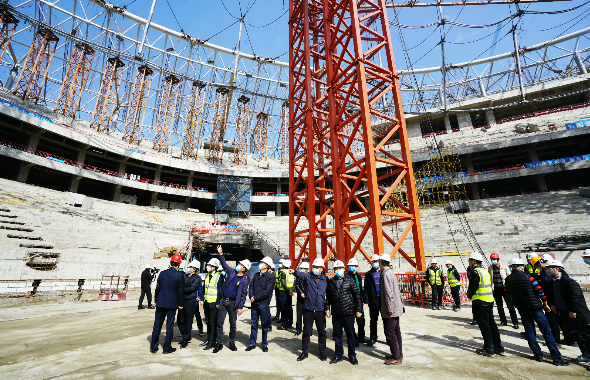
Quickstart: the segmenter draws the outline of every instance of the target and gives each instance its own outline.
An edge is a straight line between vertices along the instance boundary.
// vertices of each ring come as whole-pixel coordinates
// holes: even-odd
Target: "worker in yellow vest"
[[[477,354],[489,357],[493,357],[496,355],[505,356],[498,328],[495,322],[493,314],[493,308],[494,302],[491,277],[488,271],[484,269],[482,265],[483,257],[479,252],[472,252],[469,257],[469,265],[473,270],[469,280],[469,286],[467,292],[467,297],[472,300],[472,307],[484,341],[484,347],[476,350]]]
[[[279,277],[280,271],[283,267],[284,259],[280,259],[276,267],[275,276],[274,289],[276,309],[276,313],[272,320],[280,323],[281,321],[282,312],[281,308],[282,306],[279,301],[279,295],[280,279]],[[273,272],[271,267],[268,272]],[[271,328],[272,330],[272,325]]]
[[[457,312],[461,310],[460,290],[461,288],[460,274],[453,264],[451,260],[447,260],[445,264],[447,268],[447,278],[451,292],[452,297],[454,302],[453,311]]]
[[[201,344],[204,350],[209,350],[215,346],[217,335],[217,316],[218,306],[221,299],[220,293],[224,280],[224,278],[219,270],[220,266],[219,260],[213,257],[207,264],[207,272],[204,283],[204,299],[201,303],[205,316],[207,327],[207,338],[205,342]]]
[[[292,299],[294,287],[295,276],[289,273],[289,270],[291,266],[291,260],[285,259],[282,264],[282,268],[277,273],[278,285],[277,283],[278,294],[277,304],[280,304],[281,314],[280,323],[282,324],[276,329],[281,330],[285,330],[293,327],[293,312]]]
[[[442,270],[438,266],[438,261],[434,257],[431,261],[431,265],[426,271],[426,278],[430,285],[432,292],[432,310],[440,310],[444,304],[442,303],[443,297],[443,281]]]
[[[525,266],[525,270],[529,275],[534,277],[538,277],[540,273],[539,269],[535,267],[533,263],[531,263],[531,258],[539,256],[535,253],[533,252],[526,254],[527,261],[527,265]]]

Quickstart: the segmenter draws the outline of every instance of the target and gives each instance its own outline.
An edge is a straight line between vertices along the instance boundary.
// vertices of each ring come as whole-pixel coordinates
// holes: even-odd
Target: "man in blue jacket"
[[[192,338],[192,332],[193,318],[196,310],[197,304],[198,293],[201,286],[201,279],[197,272],[200,265],[199,261],[193,260],[188,266],[190,273],[184,275],[185,286],[184,287],[184,302],[183,307],[178,314],[178,326],[183,338],[182,342],[180,344],[180,348],[186,348],[189,342]]]
[[[275,275],[268,270],[274,265],[270,257],[264,257],[260,263],[259,268],[259,272],[254,275],[252,281],[249,291],[249,295],[251,303],[251,323],[250,346],[246,348],[246,351],[250,351],[256,348],[256,343],[258,331],[258,324],[259,318],[262,328],[262,339],[261,346],[263,352],[268,352],[268,346],[267,337],[271,321],[270,306],[275,283]]]
[[[165,341],[163,347],[163,353],[168,354],[177,350],[171,347],[171,343],[173,336],[173,330],[175,314],[177,309],[183,309],[184,299],[184,275],[177,270],[182,260],[181,255],[175,255],[171,257],[170,268],[161,272],[158,278],[155,293],[155,303],[156,309],[150,349],[151,354],[158,352],[159,338],[164,320],[166,317],[166,332]]]
[[[316,329],[318,333],[318,343],[320,351],[320,359],[324,362],[327,358],[325,353],[326,347],[326,316],[330,316],[328,304],[326,301],[326,292],[328,279],[323,272],[325,266],[324,261],[320,258],[313,260],[311,273],[306,273],[299,271],[290,270],[290,274],[295,274],[297,280],[302,280],[305,284],[306,294],[305,292],[303,318],[302,352],[296,360],[301,361],[308,357],[308,351],[311,333],[314,321],[316,325]]]
[[[236,351],[235,341],[237,328],[236,327],[237,316],[242,314],[248,291],[249,286],[248,279],[245,273],[249,270],[251,265],[249,260],[243,260],[238,263],[235,269],[227,265],[222,248],[219,244],[217,248],[219,255],[219,260],[226,273],[226,278],[221,289],[221,299],[218,307],[217,326],[217,343],[212,353],[218,353],[223,347],[223,327],[225,320],[226,314],[228,314],[230,323],[229,344],[230,350]]]

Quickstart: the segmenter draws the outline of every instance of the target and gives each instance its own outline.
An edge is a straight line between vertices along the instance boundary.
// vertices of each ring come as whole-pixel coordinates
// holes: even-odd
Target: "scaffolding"
[[[92,68],[92,64],[95,52],[93,48],[89,45],[85,43],[76,43],[68,64],[67,69],[57,101],[54,112],[61,114],[67,117],[74,117],[79,106],[85,85]]]
[[[420,205],[423,208],[450,204],[448,203],[460,200],[464,200],[465,190],[458,152],[453,148],[439,148],[439,153],[431,151],[429,160],[416,172],[416,188]]]
[[[0,11],[0,63],[1,63],[15,31],[18,24],[19,24],[19,20],[14,17],[11,13],[4,9]],[[16,64],[16,62],[13,63]]]
[[[32,43],[26,58],[24,67],[19,77],[14,93],[20,96],[24,100],[28,99],[38,103],[41,92],[47,78],[49,67],[55,52],[59,39],[50,29],[39,29]]]
[[[175,75],[169,75],[164,78],[164,88],[161,95],[159,107],[156,120],[156,132],[155,130],[153,149],[157,149],[158,152],[163,152],[168,153],[168,149],[170,140],[170,126],[174,119],[175,115],[180,80]]]
[[[131,143],[136,140],[138,144],[141,140],[141,126],[143,114],[147,104],[148,94],[153,72],[148,66],[144,65],[138,68],[133,88],[126,121],[124,131],[123,139]]]
[[[111,120],[113,116],[114,107],[117,102],[119,86],[125,64],[117,57],[108,58],[104,74],[101,82],[96,105],[93,114],[91,121],[91,127],[96,128],[97,132],[104,131],[108,134]]]
[[[202,81],[194,81],[192,87],[190,96],[187,123],[183,145],[182,154],[185,158],[197,158],[200,141],[204,110],[204,94],[206,86]]]
[[[243,165],[247,164],[247,144],[250,121],[250,99],[243,95],[238,99],[238,103],[236,119],[235,137],[234,144],[234,163]]]
[[[284,165],[288,163],[289,136],[289,106],[288,101],[284,101],[282,105],[281,114],[281,140],[282,138],[281,145],[281,155],[280,162]]]
[[[225,88],[218,88],[216,91],[216,95],[214,105],[214,110],[209,148],[209,160],[215,162],[217,161],[222,162],[223,154],[224,140],[226,120],[225,117],[225,111],[228,99],[228,94],[229,90]]]
[[[266,147],[268,134],[268,123],[269,115],[261,111],[257,116],[257,123],[255,129],[255,137],[253,157],[255,160],[260,161],[265,160],[267,151]]]

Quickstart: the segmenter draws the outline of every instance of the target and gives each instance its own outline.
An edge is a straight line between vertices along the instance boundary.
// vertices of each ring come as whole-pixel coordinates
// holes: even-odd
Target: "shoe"
[[[179,337],[183,337],[183,335],[185,334],[181,333],[177,336]]]
[[[327,355],[326,357],[325,351],[324,353],[320,353],[320,360],[322,361],[326,361],[327,359]]]
[[[276,330],[286,330],[286,328],[282,326],[280,326],[276,328],[278,329]]]
[[[504,326],[508,326],[508,323],[506,322],[501,322],[500,325],[501,326],[506,327]]]
[[[437,308],[437,310],[441,310],[441,306],[437,306],[436,310]]]
[[[213,345],[209,344],[208,344],[202,349],[205,350],[209,350],[213,348]]]
[[[167,354],[174,353],[176,350],[176,348],[172,348],[168,351],[163,351],[163,354]]]
[[[335,364],[342,361],[342,358],[340,357],[334,357],[329,363],[331,364]]]
[[[365,337],[365,342],[367,346],[372,347],[374,345],[374,341],[370,339],[366,339]]]
[[[358,365],[358,361],[356,357],[352,358],[350,358],[350,361],[352,365]]]
[[[457,308],[455,308],[454,311],[457,312],[461,311],[461,308],[459,307]]]
[[[254,346],[249,346],[244,350],[246,351],[250,351],[256,348],[255,344]]]
[[[237,351],[237,346],[236,348],[235,343],[229,343],[229,349],[232,351]]]
[[[553,359],[553,364],[556,366],[568,366],[569,364],[570,363],[566,360],[562,358],[558,359]]]
[[[185,341],[179,343],[181,349],[183,349],[187,347],[188,346],[188,342],[183,342]]]
[[[571,360],[578,363],[589,362],[590,362],[590,356],[585,355],[581,355],[576,358],[575,358]]]
[[[148,309],[155,309],[155,306],[150,305],[149,307],[148,305]]]
[[[402,363],[402,359],[393,359],[393,358],[384,362],[384,364],[389,365],[393,365],[400,364]]]
[[[519,329],[519,325],[516,323],[517,324],[513,324],[513,327],[512,325],[513,329]]]
[[[470,325],[476,325],[477,323],[476,319],[475,321],[474,319],[471,323],[470,321]]]
[[[534,360],[536,360],[538,362],[543,362],[543,354],[535,354],[534,356]]]
[[[452,307],[453,311],[456,311],[456,305],[453,305],[453,309]]]
[[[276,315],[275,318],[274,316],[272,320],[274,321],[278,321],[279,319],[278,315],[277,317]]]
[[[492,358],[495,356],[493,353],[490,353],[486,351],[483,349],[476,349],[476,354],[489,357]]]
[[[434,306],[433,305],[431,309],[433,310],[436,310],[436,307]]]
[[[223,344],[219,343],[217,344],[216,344],[214,349],[213,352],[213,353],[217,353],[223,349]]]
[[[262,351],[264,352],[268,352],[268,347],[266,346],[262,346]]]
[[[138,310],[141,310],[146,308],[142,306],[138,306]]]
[[[199,336],[204,336],[204,332],[203,331],[199,331]]]
[[[296,331],[294,335],[297,336],[301,335],[302,333],[302,331]]]
[[[202,346],[201,347],[209,345],[209,343],[210,342],[206,341],[202,343],[198,346]]]
[[[300,354],[297,358],[297,361],[301,361],[307,358],[308,358],[308,353],[304,353]]]
[[[158,352],[159,348],[157,348],[154,350],[150,349],[150,352],[153,354]]]
[[[494,350],[494,354],[501,356],[506,356],[506,354],[504,350],[500,351],[496,350]]]

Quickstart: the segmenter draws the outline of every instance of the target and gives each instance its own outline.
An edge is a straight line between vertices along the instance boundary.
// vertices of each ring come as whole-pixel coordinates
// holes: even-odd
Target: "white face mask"
[[[344,269],[339,269],[335,271],[336,276],[340,278],[343,277],[344,273]]]
[[[266,269],[267,267],[268,266],[264,263],[261,263],[259,266],[259,270],[262,271]]]

